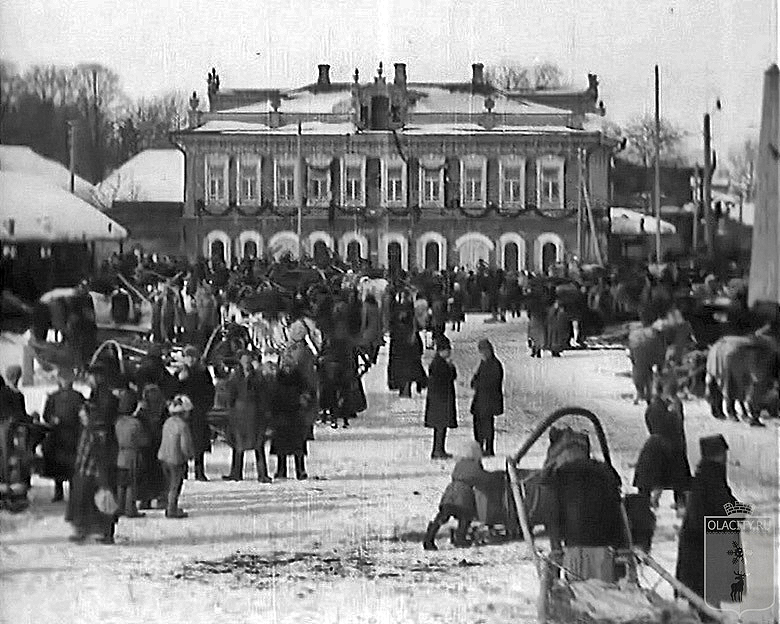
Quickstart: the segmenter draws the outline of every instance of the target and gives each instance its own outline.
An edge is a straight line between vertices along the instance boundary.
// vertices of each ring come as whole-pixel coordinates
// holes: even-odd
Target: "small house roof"
[[[104,205],[111,206],[114,201],[127,202],[155,202],[182,203],[184,199],[184,155],[177,149],[147,149],[134,156],[114,171],[98,185],[97,191]]]
[[[0,170],[0,239],[11,242],[30,242],[34,241],[57,242],[72,242],[106,240],[120,240],[127,237],[127,230],[89,203],[39,176]]]

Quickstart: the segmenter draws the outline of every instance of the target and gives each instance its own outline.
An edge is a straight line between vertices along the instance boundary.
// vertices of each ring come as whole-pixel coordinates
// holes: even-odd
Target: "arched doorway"
[[[542,248],[542,272],[546,275],[550,267],[555,265],[557,261],[558,250],[556,244],[552,242],[546,242]]]
[[[489,263],[490,251],[490,247],[483,241],[475,239],[471,239],[462,243],[458,250],[459,254],[459,262],[460,266],[464,266],[470,269],[476,268],[482,261],[487,264]]]
[[[315,264],[322,267],[327,266],[330,261],[330,253],[327,244],[322,240],[318,240],[314,242],[313,249],[313,257]]]
[[[400,243],[396,241],[392,241],[388,243],[387,248],[388,268],[391,274],[392,275],[396,275],[402,271],[402,248]]]
[[[353,240],[348,243],[346,252],[346,258],[347,262],[352,263],[361,261],[361,245],[359,240]]]
[[[242,252],[242,258],[252,260],[256,258],[258,254],[257,243],[252,240],[247,240],[244,244]]]
[[[517,243],[509,241],[511,242],[506,243],[504,247],[504,270],[509,271],[515,271],[519,270],[519,251]]]
[[[210,247],[210,259],[213,261],[225,262],[225,246],[222,240],[214,239],[216,240],[212,240]]]
[[[435,241],[428,241],[425,246],[424,251],[424,269],[429,270],[437,271],[440,269],[439,260],[440,251],[439,244]]]

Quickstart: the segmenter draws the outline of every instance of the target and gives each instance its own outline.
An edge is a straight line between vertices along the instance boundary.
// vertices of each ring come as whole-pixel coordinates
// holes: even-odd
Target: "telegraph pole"
[[[711,128],[710,113],[704,115],[703,127],[704,145],[704,169],[702,179],[702,200],[705,224],[705,243],[708,256],[712,257],[714,253],[714,229],[713,216],[711,208],[712,154],[711,143]]]
[[[660,196],[660,121],[660,89],[659,66],[655,65],[655,118],[654,151],[655,158],[654,169],[654,190],[653,194],[654,210],[656,221],[655,244],[656,262],[660,264],[661,260],[661,214],[660,205],[661,201]]]
[[[302,125],[300,120],[298,124],[297,143],[297,173],[298,195],[297,226],[298,250],[298,257],[299,263],[303,257],[302,226],[302,215],[304,198],[303,185],[303,176],[304,170],[302,158]]]
[[[75,162],[76,148],[75,144],[76,134],[76,123],[74,119],[67,122],[68,128],[69,154],[70,185],[70,192],[75,194]]]

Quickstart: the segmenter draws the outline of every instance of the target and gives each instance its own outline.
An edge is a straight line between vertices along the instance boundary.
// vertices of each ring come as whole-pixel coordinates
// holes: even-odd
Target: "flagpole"
[[[656,263],[661,263],[661,211],[660,206],[661,202],[660,173],[660,89],[659,68],[657,64],[655,67],[655,125],[654,148],[655,156],[654,179],[654,191],[653,195],[654,203],[654,210],[656,221],[655,243],[656,253]]]
[[[297,233],[298,243],[298,260],[302,262],[303,253],[302,230],[302,213],[304,197],[303,186],[303,171],[304,171],[302,159],[302,125],[300,120],[298,124],[297,143],[297,157],[298,179]]]

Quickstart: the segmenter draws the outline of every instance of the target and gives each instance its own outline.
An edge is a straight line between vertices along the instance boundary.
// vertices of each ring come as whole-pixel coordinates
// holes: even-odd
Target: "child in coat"
[[[136,504],[139,474],[142,461],[142,450],[148,443],[148,438],[141,422],[138,417],[139,413],[135,394],[129,390],[125,390],[120,393],[119,402],[118,417],[115,427],[118,449],[116,462],[117,468],[117,501],[119,508],[119,513],[128,518],[138,518],[146,515],[137,511]]]
[[[171,402],[168,409],[170,415],[163,425],[161,442],[157,456],[162,465],[166,478],[168,490],[167,499],[167,505],[165,514],[167,518],[185,518],[189,515],[179,508],[178,501],[186,474],[188,461],[193,458],[195,454],[192,438],[187,420],[193,408],[190,399],[184,395],[177,395]]]
[[[481,486],[487,487],[491,481],[490,474],[484,470],[481,462],[482,452],[482,447],[476,440],[469,443],[465,456],[457,461],[453,470],[451,481],[447,486],[442,496],[439,506],[439,511],[433,520],[428,524],[423,544],[424,550],[436,550],[435,537],[440,528],[453,517],[457,519],[458,525],[453,536],[453,544],[457,547],[466,547],[470,545],[467,535],[472,519],[476,516],[476,505],[473,488]]]

